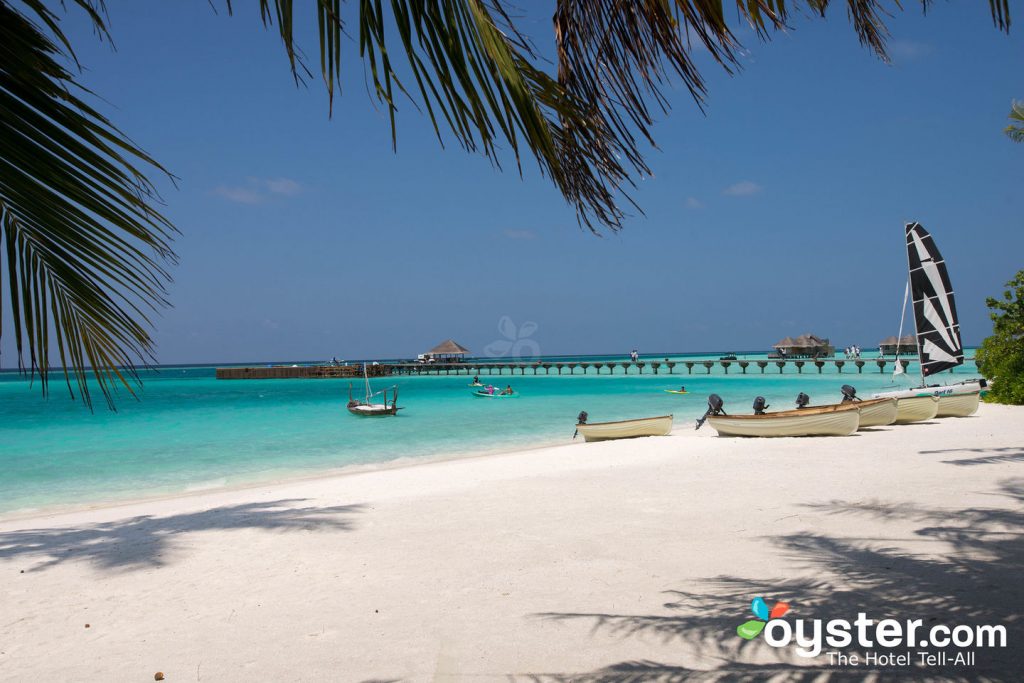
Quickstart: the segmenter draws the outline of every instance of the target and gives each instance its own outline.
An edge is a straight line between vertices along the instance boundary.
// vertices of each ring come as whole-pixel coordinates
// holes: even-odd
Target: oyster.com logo
[[[735,628],[738,636],[749,641],[763,634],[765,644],[774,648],[787,648],[793,645],[798,656],[810,659],[826,653],[832,665],[853,666],[865,665],[878,666],[974,666],[978,650],[1006,647],[1007,633],[1005,625],[924,623],[922,619],[871,618],[864,612],[858,612],[855,619],[834,618],[828,619],[796,619],[792,621],[782,618],[790,609],[790,603],[779,601],[770,609],[762,597],[755,597],[751,604],[751,610],[756,619],[749,620]],[[852,647],[856,652],[843,651]]]
[[[769,610],[766,601],[761,597],[757,597],[752,600],[751,611],[757,619],[750,620],[737,627],[737,635],[746,640],[751,640],[761,634],[768,622],[772,619],[780,618],[789,611],[789,603],[779,601]]]

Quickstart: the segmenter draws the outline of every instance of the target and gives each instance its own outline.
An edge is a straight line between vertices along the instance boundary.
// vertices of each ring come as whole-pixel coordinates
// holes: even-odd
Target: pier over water
[[[590,361],[466,361],[445,363],[387,362],[365,365],[369,377],[437,375],[496,376],[535,375],[677,375],[712,374],[712,369],[719,369],[725,374],[787,374],[822,373],[827,368],[841,374],[885,373],[893,371],[897,362],[906,370],[913,360],[876,358],[848,359],[822,359],[690,360]],[[236,367],[216,368],[216,379],[358,378],[363,374],[362,363],[342,365],[307,365]]]

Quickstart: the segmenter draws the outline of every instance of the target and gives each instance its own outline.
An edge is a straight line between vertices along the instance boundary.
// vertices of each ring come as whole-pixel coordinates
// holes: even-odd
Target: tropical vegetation
[[[1024,102],[1013,101],[1009,117],[1011,122],[1004,130],[1007,136],[1016,143],[1024,142]]]
[[[977,353],[978,369],[987,377],[993,380],[992,387],[986,399],[993,402],[1020,405],[1024,405],[1024,269],[1006,284],[1001,298],[989,297],[986,301],[993,324],[993,334],[985,339]]]
[[[680,80],[700,107],[708,90],[692,55],[700,48],[729,73],[740,70],[737,26],[747,24],[763,40],[788,27],[793,17],[845,12],[860,42],[886,60],[886,18],[901,5],[881,0],[562,0],[553,1],[554,70],[516,25],[505,0],[367,0],[344,4],[339,0],[317,0],[296,6],[293,0],[256,0],[264,25],[277,31],[296,80],[305,80],[318,71],[332,99],[340,83],[344,40],[356,41],[372,92],[389,113],[393,144],[397,143],[398,104],[409,100],[431,120],[440,142],[448,137],[500,165],[511,160],[517,167],[529,155],[575,209],[581,225],[594,231],[620,229],[624,218],[635,179],[651,173],[642,152],[654,142],[651,128],[656,114],[669,106],[662,89],[671,77]],[[0,262],[14,329],[0,331],[14,338],[19,366],[38,378],[45,394],[53,365],[61,368],[69,390],[89,401],[88,370],[110,406],[117,386],[133,390],[136,363],[152,361],[151,315],[165,305],[175,228],[162,214],[151,177],[168,173],[89,103],[95,99],[78,81],[79,68],[71,40],[60,25],[66,10],[85,11],[100,39],[110,38],[104,0],[0,0]],[[307,64],[295,39],[296,21],[316,22],[319,46],[317,66]],[[1010,29],[1009,0],[987,2],[995,27]],[[231,13],[237,0],[209,1]]]

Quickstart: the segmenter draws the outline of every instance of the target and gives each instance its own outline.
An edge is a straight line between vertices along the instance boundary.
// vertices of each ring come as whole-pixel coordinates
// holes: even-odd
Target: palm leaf
[[[1013,101],[1009,118],[1013,122],[1003,130],[1009,138],[1015,142],[1024,142],[1024,102]]]
[[[0,224],[3,277],[11,310],[19,367],[40,379],[43,392],[47,393],[53,355],[58,361],[72,396],[75,390],[91,405],[87,368],[110,406],[117,385],[133,390],[136,362],[151,360],[152,342],[148,332],[150,313],[165,305],[166,266],[174,257],[168,242],[174,228],[153,208],[154,190],[141,169],[162,169],[81,98],[85,93],[58,61],[65,56],[44,30],[57,35],[57,43],[67,44],[53,16],[39,2],[28,2],[43,26],[0,2]],[[81,4],[103,31],[102,6],[82,0]]]

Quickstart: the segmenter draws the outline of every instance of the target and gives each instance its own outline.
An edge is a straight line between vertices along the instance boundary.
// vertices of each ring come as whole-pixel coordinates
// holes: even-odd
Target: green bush
[[[977,353],[978,370],[993,381],[992,388],[986,397],[986,401],[1024,406],[1024,270],[1020,270],[1006,286],[1002,299],[990,297],[986,301],[993,324],[993,334],[984,340]]]

